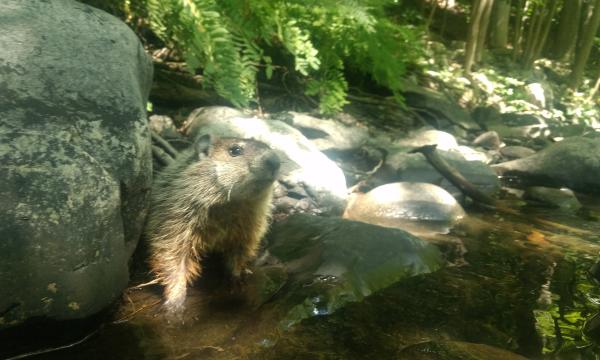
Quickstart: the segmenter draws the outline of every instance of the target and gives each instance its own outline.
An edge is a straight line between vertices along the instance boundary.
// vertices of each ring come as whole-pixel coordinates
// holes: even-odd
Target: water
[[[468,209],[471,218],[449,235],[439,235],[429,239],[444,248],[451,265],[435,273],[414,277],[371,295],[365,301],[350,304],[332,314],[321,313],[286,330],[280,327],[281,306],[277,297],[287,289],[275,287],[268,299],[257,300],[257,280],[250,280],[244,294],[233,294],[220,280],[224,275],[218,265],[210,265],[203,280],[190,290],[183,322],[167,318],[160,305],[160,287],[150,286],[126,291],[117,309],[98,320],[76,327],[72,334],[66,329],[63,338],[56,336],[50,343],[46,342],[48,327],[23,334],[21,340],[11,338],[12,355],[73,343],[90,334],[86,341],[70,348],[32,357],[36,359],[374,359],[442,359],[466,353],[478,353],[481,359],[510,358],[515,354],[495,353],[502,349],[533,358],[572,358],[595,359],[597,350],[593,330],[584,336],[581,330],[585,323],[600,307],[600,287],[588,276],[588,269],[598,260],[600,252],[600,207],[596,198],[582,199],[586,210],[578,214],[568,214],[553,210],[531,208],[523,210],[519,216],[490,210]],[[136,270],[132,285],[149,280],[144,269]],[[508,202],[506,206],[516,208],[517,204]],[[476,346],[469,343],[485,344],[492,347]]]

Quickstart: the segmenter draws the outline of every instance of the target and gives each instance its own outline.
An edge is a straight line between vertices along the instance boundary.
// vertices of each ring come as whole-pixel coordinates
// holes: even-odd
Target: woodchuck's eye
[[[236,157],[241,155],[244,153],[244,149],[240,146],[236,144],[234,145],[232,145],[229,149],[229,153],[232,157]]]

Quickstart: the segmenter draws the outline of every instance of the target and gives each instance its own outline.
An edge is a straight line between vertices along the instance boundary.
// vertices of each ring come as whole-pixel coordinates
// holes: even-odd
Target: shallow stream
[[[529,358],[596,359],[600,351],[594,340],[600,340],[600,328],[590,319],[600,308],[600,287],[589,270],[600,257],[600,207],[597,198],[581,198],[585,208],[576,214],[531,207],[520,207],[519,215],[468,207],[469,219],[449,234],[435,236],[428,240],[438,244],[451,264],[434,273],[416,276],[379,291],[360,302],[351,303],[332,314],[319,313],[291,327],[282,326],[279,297],[287,291],[286,286],[278,287],[276,279],[280,274],[267,266],[256,270],[241,294],[232,294],[230,288],[221,284],[223,273],[218,260],[209,261],[204,277],[189,293],[183,321],[166,317],[160,304],[160,287],[154,285],[138,288],[134,286],[151,279],[143,266],[136,266],[131,284],[117,309],[92,324],[76,325],[78,335],[72,335],[66,327],[63,334],[44,334],[44,329],[38,329],[36,348],[19,346],[20,341],[31,340],[32,332],[14,336],[11,355],[70,344],[71,347],[32,357],[38,359],[402,359],[519,359],[518,354]],[[261,288],[274,286],[268,298],[261,297]],[[505,207],[517,209],[520,203],[506,200]]]

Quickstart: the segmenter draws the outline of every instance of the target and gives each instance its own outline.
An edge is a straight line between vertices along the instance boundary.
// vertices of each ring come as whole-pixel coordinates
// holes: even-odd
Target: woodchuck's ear
[[[210,152],[212,145],[212,140],[213,140],[210,134],[205,134],[197,139],[195,145],[195,149],[198,155],[198,159],[201,160],[208,156]]]

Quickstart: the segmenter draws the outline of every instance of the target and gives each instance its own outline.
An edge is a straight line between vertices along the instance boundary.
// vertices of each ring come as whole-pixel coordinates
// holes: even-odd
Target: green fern
[[[347,102],[346,98],[348,86],[343,73],[343,65],[340,60],[338,63],[338,67],[327,67],[317,78],[311,79],[308,81],[305,93],[311,96],[318,96],[320,100],[319,108],[320,112],[327,114],[339,112]]]
[[[418,30],[399,26],[386,19],[385,8],[392,1],[378,0],[320,0],[148,0],[148,10],[152,27],[156,34],[168,44],[180,50],[191,70],[202,69],[208,83],[222,96],[228,99],[236,106],[247,106],[254,100],[258,70],[264,69],[267,78],[271,77],[275,65],[282,69],[286,64],[272,64],[271,58],[262,51],[267,45],[271,50],[278,49],[292,59],[297,77],[305,79],[307,95],[318,97],[321,111],[328,113],[339,111],[346,102],[348,86],[343,69],[350,68],[368,74],[379,83],[389,88],[397,98],[401,100],[402,77],[406,70],[406,64],[412,62],[419,54],[420,44]]]
[[[314,47],[310,39],[308,32],[297,26],[297,22],[293,19],[288,21],[278,28],[278,35],[286,49],[295,57],[295,70],[306,77],[310,71],[318,70],[321,62],[317,56],[318,52]]]
[[[225,21],[217,10],[217,4],[211,0],[149,0],[148,5],[151,23],[155,33],[167,43],[171,43],[181,51],[188,66],[191,71],[201,68],[208,84],[212,85],[218,94],[228,99],[236,106],[243,107],[248,105],[249,101],[254,95],[257,69],[254,64],[240,53],[240,38],[234,40],[234,37],[225,25]]]

